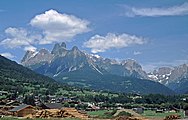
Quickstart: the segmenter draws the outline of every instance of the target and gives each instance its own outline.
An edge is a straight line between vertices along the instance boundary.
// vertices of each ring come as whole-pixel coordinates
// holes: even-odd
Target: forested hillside
[[[11,93],[23,94],[28,92],[37,93],[55,93],[57,89],[61,87],[65,89],[69,89],[70,87],[60,84],[59,84],[54,80],[50,78],[36,73],[31,70],[20,65],[13,61],[9,60],[4,57],[0,56],[0,90],[7,91]]]

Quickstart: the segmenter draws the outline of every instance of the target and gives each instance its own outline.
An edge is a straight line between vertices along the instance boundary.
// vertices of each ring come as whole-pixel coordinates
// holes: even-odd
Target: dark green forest
[[[57,83],[56,81],[50,78],[36,73],[31,70],[20,65],[15,62],[9,60],[1,56],[0,57],[0,90],[3,91],[7,91],[14,94],[18,94],[18,95],[27,93],[31,92],[34,93],[49,94],[53,94],[59,89],[57,88],[62,88],[67,90],[72,89],[70,86],[65,85]]]

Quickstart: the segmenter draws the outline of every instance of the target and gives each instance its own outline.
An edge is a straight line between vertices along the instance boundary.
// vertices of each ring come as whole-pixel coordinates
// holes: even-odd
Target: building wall
[[[188,110],[185,110],[185,116],[188,116]]]
[[[17,116],[19,117],[23,117],[29,114],[31,114],[35,111],[34,110],[32,107],[28,107],[24,109],[17,112]]]

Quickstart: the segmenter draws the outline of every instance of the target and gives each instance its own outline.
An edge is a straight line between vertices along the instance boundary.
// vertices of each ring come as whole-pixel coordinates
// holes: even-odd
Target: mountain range
[[[159,82],[163,84],[173,90],[177,92],[178,93],[188,93],[188,66],[187,64],[183,64],[178,66],[172,67],[162,67],[157,70],[152,71],[154,72],[148,73],[148,77],[152,80]]]
[[[54,47],[50,53],[47,49],[42,49],[37,52],[27,51],[21,62],[24,66],[28,67],[42,74],[48,75],[52,77],[65,72],[69,72],[77,70],[85,66],[89,66],[96,71],[101,74],[108,73],[120,76],[127,76],[139,78],[144,79],[148,78],[147,74],[142,68],[140,64],[139,64],[134,60],[129,59],[119,62],[113,59],[104,58],[97,55],[90,54],[84,53],[86,52],[81,51],[75,46],[70,50],[66,50],[66,45],[67,44],[63,43],[61,45],[57,43]],[[43,68],[47,67],[46,68],[46,69]]]
[[[173,89],[174,84],[169,83],[169,84],[165,81],[168,75],[172,76],[172,71],[169,67],[162,71],[162,68],[151,73],[147,73],[143,70],[141,65],[134,60],[130,59],[119,61],[114,59],[104,58],[100,56],[86,53],[80,50],[75,45],[72,49],[68,50],[64,42],[60,44],[56,43],[53,48],[51,52],[45,49],[42,49],[38,51],[27,51],[25,55],[21,61],[21,64],[39,73],[50,77],[54,79],[59,82],[66,83],[73,85],[92,88],[93,89],[109,90],[117,92],[136,93],[141,93],[145,94],[152,93],[156,93],[171,94],[174,92],[171,89],[175,90],[182,86],[175,87]],[[163,77],[163,71],[166,78],[160,77],[156,75],[160,73]],[[169,78],[168,81],[172,81]],[[163,86],[166,85],[167,87]]]

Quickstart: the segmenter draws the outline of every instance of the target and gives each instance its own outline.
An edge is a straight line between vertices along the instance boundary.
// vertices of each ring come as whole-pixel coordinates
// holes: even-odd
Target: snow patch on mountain
[[[94,66],[91,62],[91,64],[94,69],[95,70],[101,74],[102,76],[103,74],[100,70],[95,67],[95,64]]]

